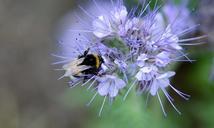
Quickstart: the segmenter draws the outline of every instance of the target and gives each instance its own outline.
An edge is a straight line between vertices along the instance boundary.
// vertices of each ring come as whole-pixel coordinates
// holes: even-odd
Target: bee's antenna
[[[85,50],[83,54],[78,56],[78,58],[82,58],[86,56],[88,53],[90,49],[89,47],[86,51]]]
[[[88,53],[90,49],[89,47],[84,53],[84,55],[85,57]]]

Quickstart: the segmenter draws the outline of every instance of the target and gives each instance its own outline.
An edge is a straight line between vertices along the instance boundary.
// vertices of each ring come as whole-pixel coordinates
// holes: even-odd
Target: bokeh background
[[[168,102],[163,101],[169,116],[164,117],[159,104],[157,98],[152,98],[146,107],[144,97],[131,94],[124,103],[121,96],[112,104],[106,104],[101,118],[97,115],[101,105],[102,98],[97,98],[90,107],[84,106],[91,98],[94,94],[80,87],[73,89],[68,88],[65,80],[56,80],[64,73],[52,70],[56,68],[51,64],[54,60],[51,54],[57,51],[56,31],[60,21],[66,13],[74,11],[78,4],[88,4],[86,0],[79,1],[75,0],[0,0],[0,128],[132,128],[199,128],[214,128],[214,40],[214,0],[191,0],[189,6],[190,10],[193,11],[193,17],[196,22],[201,24],[200,28],[196,31],[195,35],[208,34],[209,36],[204,45],[190,47],[188,50],[192,59],[198,60],[193,63],[179,63],[176,70],[177,74],[173,79],[173,84],[179,89],[191,95],[190,101],[185,101],[179,97],[172,93],[176,100],[176,105],[182,113],[181,117],[175,112]],[[138,2],[129,0],[127,4],[135,4]]]

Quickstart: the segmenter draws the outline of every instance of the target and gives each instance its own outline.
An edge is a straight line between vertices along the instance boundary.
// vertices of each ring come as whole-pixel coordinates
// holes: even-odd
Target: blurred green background
[[[78,3],[84,4],[86,1],[58,0],[0,0],[0,94],[0,128],[214,128],[214,38],[214,4],[213,0],[192,0],[189,6],[193,13],[195,21],[201,25],[195,35],[208,34],[209,36],[204,45],[188,47],[188,51],[190,58],[198,60],[193,63],[179,63],[176,70],[177,74],[173,79],[173,85],[180,90],[191,95],[190,101],[185,101],[175,94],[170,92],[176,100],[175,104],[183,114],[181,115],[177,114],[167,101],[164,100],[164,105],[169,116],[164,117],[158,101],[155,97],[150,100],[147,107],[145,104],[145,96],[136,96],[133,92],[124,103],[121,96],[117,98],[113,104],[106,103],[102,116],[98,118],[98,112],[102,102],[102,98],[97,98],[90,107],[84,106],[91,98],[94,94],[80,87],[73,89],[68,88],[65,80],[57,81],[58,77],[63,73],[52,70],[56,67],[51,66],[53,59],[50,54],[57,50],[55,36],[56,27],[59,21],[67,12],[76,7]],[[129,0],[127,4],[135,4],[138,2]]]

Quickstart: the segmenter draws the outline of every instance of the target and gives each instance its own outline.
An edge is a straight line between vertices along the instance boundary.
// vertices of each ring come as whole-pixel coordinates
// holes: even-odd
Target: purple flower
[[[179,37],[194,29],[194,27],[190,28],[178,25],[180,24],[185,24],[179,20],[176,20],[172,23],[173,16],[177,15],[177,7],[166,5],[163,9],[164,14],[160,13],[158,7],[153,10],[149,9],[150,2],[138,13],[136,12],[137,8],[133,9],[129,13],[121,0],[116,1],[118,2],[104,3],[94,1],[94,5],[85,9],[81,7],[80,8],[86,16],[84,17],[77,16],[77,19],[82,21],[75,24],[72,20],[69,32],[64,32],[61,41],[63,55],[58,56],[62,61],[55,63],[58,64],[62,64],[62,69],[66,73],[60,78],[67,77],[71,78],[71,86],[81,85],[83,86],[88,85],[88,89],[96,91],[89,104],[93,101],[97,94],[104,97],[103,103],[99,114],[101,114],[106,98],[109,98],[111,102],[118,96],[120,91],[126,87],[126,84],[132,82],[132,84],[125,95],[124,99],[126,98],[133,87],[137,86],[139,93],[148,93],[152,96],[157,96],[160,102],[163,111],[166,116],[166,113],[163,106],[158,92],[162,91],[168,100],[178,113],[180,113],[172,102],[173,100],[171,96],[167,93],[167,87],[171,88],[179,95],[187,100],[189,96],[175,89],[170,83],[170,78],[176,74],[172,71],[168,71],[169,65],[177,61],[191,61],[186,55],[183,50],[183,45],[192,45],[184,42],[186,42],[204,38],[204,36],[192,38],[182,39]],[[82,64],[85,58],[86,53],[95,57],[96,63]],[[181,14],[184,18],[188,17],[185,9]],[[180,28],[182,30],[178,30],[175,26]],[[164,16],[166,16],[167,22],[165,20]],[[188,27],[191,24],[187,23]],[[99,65],[92,65],[94,64],[101,64]]]
[[[110,13],[101,15],[93,21],[93,32],[96,37],[101,38],[112,35],[112,34],[117,33],[119,32],[121,27],[124,23],[127,18],[128,11],[127,13],[126,7],[121,5],[121,6],[113,8],[113,11],[110,11]]]
[[[158,74],[155,79],[154,79],[150,89],[150,94],[153,96],[155,96],[157,93],[159,89],[164,90],[165,93],[166,90],[164,89],[170,85],[169,78],[175,75],[175,72],[169,72],[162,74]]]
[[[175,34],[173,34],[171,30],[172,30],[170,24],[165,30],[165,31],[161,36],[160,41],[157,42],[157,45],[162,47],[166,49],[167,50],[182,50],[182,48],[183,47],[179,46],[179,37]]]
[[[152,96],[156,96],[157,95],[163,111],[165,116],[166,116],[166,113],[163,106],[162,102],[158,93],[159,89],[160,90],[163,92],[167,99],[174,108],[179,114],[181,114],[179,110],[177,109],[173,103],[173,99],[168,93],[166,89],[169,86],[179,95],[185,99],[188,100],[189,96],[189,95],[183,93],[174,88],[170,83],[169,78],[175,75],[175,72],[168,71],[170,72],[167,72],[163,74],[158,74],[154,80],[153,81],[150,87],[149,86],[149,91]]]
[[[157,73],[158,69],[156,66],[151,65],[151,66],[141,68],[138,73],[137,73],[135,77],[136,77],[138,81],[149,81],[153,79]]]
[[[177,33],[182,31],[186,29],[195,25],[195,24],[192,18],[191,19],[191,14],[187,7],[187,2],[181,1],[184,2],[180,5],[176,5],[172,3],[169,3],[163,6],[162,11],[163,9],[163,14],[166,18],[167,22],[170,24],[172,24],[172,27],[173,33]]]
[[[165,67],[169,64],[171,60],[170,59],[170,53],[164,51],[160,53],[156,56],[155,63],[158,67]]]
[[[126,84],[123,80],[118,78],[115,76],[109,75],[105,75],[105,76],[98,78],[98,82],[99,82],[97,89],[98,87],[98,93],[102,96],[110,96],[108,97],[113,98],[117,96],[119,91],[120,90],[126,86]]]
[[[125,87],[126,85],[126,84],[122,79],[115,77],[117,76],[109,75],[104,75],[106,76],[99,77],[97,80],[99,84],[97,86],[97,93],[96,92],[95,97],[98,92],[99,95],[104,96],[103,104],[102,105],[99,113],[99,117],[101,114],[105,103],[106,97],[109,97],[110,102],[111,101],[118,95],[119,91]],[[92,99],[89,103],[93,101],[93,97]]]
[[[137,65],[140,67],[144,67],[146,65],[146,61],[149,59],[147,55],[145,54],[141,54],[137,59]]]

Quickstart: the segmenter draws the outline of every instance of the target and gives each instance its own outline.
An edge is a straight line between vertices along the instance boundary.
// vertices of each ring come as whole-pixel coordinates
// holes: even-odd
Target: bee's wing
[[[64,65],[63,68],[64,69],[66,70],[65,76],[67,76],[80,75],[81,73],[81,71],[86,70],[90,68],[90,66],[82,65],[78,65],[81,64],[83,62],[84,58],[79,58],[81,59],[77,59],[72,61],[68,64]]]
[[[65,70],[72,67],[76,67],[83,62],[84,59],[82,58],[78,59],[73,60],[69,63],[63,66],[63,70],[64,68]]]

